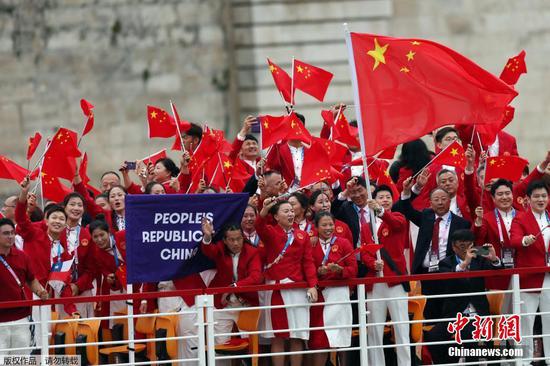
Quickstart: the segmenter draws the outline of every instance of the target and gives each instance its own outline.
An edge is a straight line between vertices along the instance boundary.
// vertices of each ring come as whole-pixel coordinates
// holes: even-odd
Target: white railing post
[[[359,335],[360,357],[360,366],[368,366],[368,361],[367,340],[367,319],[366,302],[366,298],[365,285],[360,283],[357,287],[358,295],[358,303]]]
[[[512,289],[512,313],[515,315],[519,315],[520,325],[522,321],[521,316],[521,306],[520,287],[520,283],[519,274],[513,274],[511,279]],[[517,366],[522,366],[522,358],[516,355],[516,359],[515,364]],[[514,348],[522,348],[522,345],[516,344],[514,340]]]
[[[214,302],[213,295],[207,295],[207,303],[205,304],[206,310],[206,321],[207,343],[207,350],[208,366],[214,366],[216,362],[215,361],[215,348],[214,325]]]
[[[41,359],[42,365],[46,365],[47,363],[46,359],[49,355],[49,326],[48,319],[49,319],[48,312],[51,310],[49,305],[39,305],[40,325],[40,333],[39,335],[40,339],[41,355]]]
[[[128,318],[127,320],[128,328],[128,338],[129,342],[127,348],[128,346],[129,364],[135,364],[135,345],[134,341],[135,337],[133,317],[133,310],[134,312],[133,304],[133,300],[130,299],[126,301]],[[127,284],[126,289],[127,294],[133,294],[133,284]]]
[[[204,310],[208,302],[208,295],[198,295],[195,299],[196,308],[197,314],[197,324],[198,346],[198,352],[199,366],[207,366],[206,353],[206,336],[205,317]]]

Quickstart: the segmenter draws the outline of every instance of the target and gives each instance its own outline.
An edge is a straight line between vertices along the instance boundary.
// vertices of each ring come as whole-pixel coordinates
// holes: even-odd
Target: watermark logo
[[[453,322],[449,322],[447,329],[449,333],[454,334],[455,342],[462,345],[462,331],[469,323],[472,319],[472,325],[474,329],[472,332],[472,339],[480,341],[490,341],[494,339],[493,335],[494,321],[491,317],[482,317],[475,315],[471,318],[465,316],[461,313],[457,313],[456,320]],[[507,316],[501,316],[498,321],[497,328],[498,333],[496,339],[504,341],[512,338],[517,343],[521,343],[520,323],[520,319],[519,315],[509,315]]]

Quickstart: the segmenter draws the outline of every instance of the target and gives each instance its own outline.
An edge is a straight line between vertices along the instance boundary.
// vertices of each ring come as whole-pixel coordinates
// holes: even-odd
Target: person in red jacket
[[[320,190],[316,190],[311,194],[309,202],[309,207],[311,211],[313,217],[321,212],[331,212],[331,202],[330,198],[326,192]],[[353,237],[348,225],[344,222],[338,219],[334,219],[334,226],[335,235],[345,239],[352,243]],[[317,231],[314,225],[312,232],[310,236],[315,237],[317,236]]]
[[[313,256],[319,280],[333,280],[354,278],[357,273],[357,265],[355,257],[351,255],[353,251],[352,244],[346,239],[335,235],[335,225],[333,216],[327,211],[320,211],[314,218],[315,226],[319,235],[319,239],[313,250]],[[348,328],[311,330],[308,344],[309,349],[320,349],[346,347],[351,346],[352,310],[351,304],[314,306],[310,308],[310,327],[337,326],[348,326]],[[319,294],[319,302],[335,302],[350,301],[350,288],[346,285],[322,288]],[[313,356],[314,365],[325,365],[327,358],[327,353],[318,353]]]
[[[265,295],[264,305],[291,305],[304,304],[303,307],[280,308],[272,309],[264,314],[264,330],[301,329],[309,327],[309,311],[307,301],[317,302],[317,278],[315,265],[313,261],[311,244],[307,233],[293,228],[294,214],[292,207],[288,201],[279,201],[274,197],[268,197],[263,203],[264,205],[256,221],[256,229],[265,245],[266,259],[266,269],[264,273],[267,284],[280,283],[288,283],[306,281],[309,289],[290,289],[270,291]],[[303,340],[309,340],[309,330],[292,330],[288,332],[280,332],[268,333],[263,337],[272,338],[271,351],[275,353],[285,351],[285,339],[290,339],[290,351],[299,353],[304,347]],[[290,355],[290,362],[292,366],[301,366],[302,354]],[[285,362],[285,356],[272,356],[273,366],[283,366]],[[270,224],[267,217],[269,212],[277,224]]]
[[[223,232],[223,239],[216,243],[212,243],[214,229],[211,221],[204,218],[202,222],[203,240],[201,246],[202,253],[215,262],[217,271],[209,287],[240,287],[260,284],[263,280],[260,257],[256,248],[249,244],[245,244],[242,232],[240,227],[232,225],[225,228]],[[257,291],[246,293],[227,293],[215,295],[214,300],[215,307],[219,309],[226,308],[239,308],[259,305],[258,294]],[[240,310],[225,312],[218,312],[214,313],[215,324],[214,329],[214,334],[230,333],[239,316]],[[215,337],[216,344],[223,344],[230,340],[229,336]]]
[[[550,216],[547,209],[549,200],[549,188],[541,181],[534,181],[527,187],[527,193],[529,204],[529,210],[517,214],[512,223],[510,235],[510,243],[516,250],[517,267],[539,267],[550,266]],[[539,308],[541,312],[550,312],[550,290],[535,290],[531,292],[521,292],[521,313],[534,314]],[[533,358],[533,338],[527,338],[533,334],[535,315],[521,315],[521,333],[523,340],[524,358]],[[520,289],[527,289],[550,288],[550,273],[543,273],[520,275]],[[544,313],[541,317],[543,334],[550,334],[550,315]],[[544,355],[550,355],[550,338],[543,337]]]
[[[383,248],[379,250],[381,259],[377,259],[376,254],[365,252],[361,254],[361,259],[368,269],[367,276],[374,276],[382,271],[384,277],[407,275],[406,264],[404,249],[408,239],[407,219],[400,213],[391,211],[393,200],[392,191],[390,187],[381,184],[373,193],[373,198],[367,202],[369,207],[376,215],[374,228],[378,235],[378,239]],[[408,300],[393,300],[389,301],[375,301],[366,303],[369,314],[368,320],[372,323],[382,323],[386,321],[386,315],[388,311],[393,322],[403,322],[408,320]],[[408,283],[392,282],[386,283],[382,282],[367,286],[367,297],[371,299],[396,298],[406,298],[410,289]],[[409,325],[405,323],[394,325],[397,360],[399,365],[409,365],[411,361],[410,346],[398,346],[409,343]],[[371,345],[382,346],[384,325],[378,325],[368,327],[368,338]],[[381,347],[369,350],[369,364],[376,365],[385,365],[384,351]],[[369,238],[362,238],[362,243],[369,242]]]

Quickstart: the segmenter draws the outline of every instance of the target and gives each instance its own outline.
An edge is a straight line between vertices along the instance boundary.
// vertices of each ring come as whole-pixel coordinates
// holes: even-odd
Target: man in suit
[[[452,244],[453,253],[439,262],[439,272],[458,272],[501,269],[502,265],[491,244],[485,244],[489,254],[481,256],[477,254],[477,250],[474,246],[474,235],[471,230],[461,229],[452,233],[450,240]],[[442,318],[455,318],[459,312],[468,318],[474,315],[483,316],[489,315],[489,305],[486,294],[480,295],[467,295],[449,298],[442,304]],[[445,280],[444,292],[448,294],[469,293],[481,292],[485,291],[484,279],[480,277],[474,278],[461,278]],[[445,363],[454,363],[458,362],[459,357],[449,356],[449,347],[456,346],[452,344],[428,345],[434,364]],[[452,340],[455,334],[448,332],[448,322],[439,322],[432,329],[425,333],[425,342],[447,341]],[[473,327],[471,318],[469,323],[461,332],[462,339],[471,339]],[[479,345],[476,343],[466,343],[463,347],[473,347]]]
[[[550,216],[547,208],[549,200],[548,196],[549,189],[541,180],[530,183],[527,190],[529,209],[523,212],[519,212],[513,220],[510,232],[510,243],[516,250],[516,263],[518,268],[525,267],[542,267],[550,265],[550,254],[549,250],[550,236]],[[521,307],[521,313],[535,313],[538,307],[541,312],[550,312],[550,290],[537,291],[530,292],[521,292],[520,297],[522,302]],[[537,273],[536,274],[520,275],[520,289],[537,288],[550,288],[550,273]],[[524,337],[532,335],[535,315],[524,315],[521,319],[521,335]],[[533,338],[523,338],[524,358],[533,358]],[[550,334],[550,315],[541,315],[543,334]],[[550,337],[543,337],[544,354],[548,357],[550,353]]]
[[[413,208],[410,200],[412,183],[412,179],[408,178],[403,184],[403,190],[401,198],[394,207],[394,211],[398,211],[404,214],[406,218],[419,227],[413,262],[411,268],[412,274],[423,274],[438,271],[439,261],[448,256],[453,254],[451,243],[449,239],[453,233],[457,230],[470,228],[470,223],[450,211],[451,198],[449,193],[439,187],[430,192],[430,208],[419,211]],[[436,298],[427,300],[423,316],[427,319],[435,319],[440,317],[443,304],[443,299]],[[442,283],[438,281],[422,281],[422,293],[428,295],[440,294],[442,290]]]

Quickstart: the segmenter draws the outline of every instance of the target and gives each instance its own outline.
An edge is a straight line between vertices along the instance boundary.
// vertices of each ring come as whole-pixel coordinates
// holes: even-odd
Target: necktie
[[[362,226],[368,223],[364,215],[366,211],[364,210],[366,209],[362,208],[359,211],[360,221],[360,225]]]
[[[437,217],[434,224],[432,236],[432,252],[439,256],[439,230],[442,219],[441,217]]]

